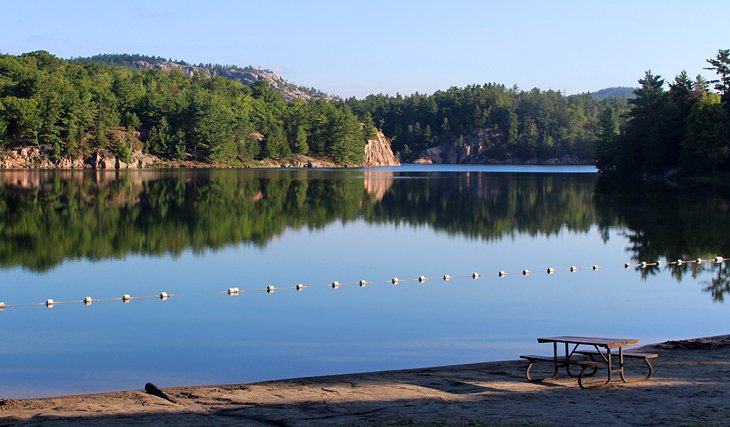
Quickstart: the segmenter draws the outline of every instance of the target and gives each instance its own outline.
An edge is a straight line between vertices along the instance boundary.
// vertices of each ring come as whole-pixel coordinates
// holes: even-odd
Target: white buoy
[[[676,262],[677,265],[679,266],[683,265],[684,261],[680,259],[679,258]]]
[[[87,297],[84,298],[83,302],[85,305],[89,305],[92,304],[93,300],[92,298],[87,296]]]
[[[46,305],[48,308],[52,308],[54,305],[54,301],[53,299],[49,299],[46,301]]]
[[[548,275],[553,274],[555,273],[555,269],[551,267],[549,267],[549,269],[548,267],[546,271]]]
[[[570,268],[570,272],[576,272],[578,271],[578,267],[576,266],[571,266]]]
[[[656,263],[656,265],[660,267],[661,266],[663,265],[663,262],[660,260],[659,259]]]
[[[240,291],[241,290],[237,287],[232,287],[228,289],[228,294],[231,295],[239,295]]]
[[[0,301],[0,311],[4,310],[5,308],[5,303]]]
[[[481,275],[477,272],[473,272],[475,273],[472,273],[472,278],[474,279],[478,279],[480,276]]]
[[[624,264],[624,268],[628,269],[629,268],[631,267],[631,263],[628,262]]]
[[[399,279],[396,277],[395,277],[391,279],[391,283],[394,284],[394,285],[399,283]]]
[[[724,262],[724,258],[720,256],[716,256],[718,257],[715,257],[715,263],[720,263]]]
[[[359,286],[361,287],[365,287],[366,286],[368,282],[365,280],[360,280],[359,282]]]
[[[592,268],[594,271],[598,270],[600,267],[597,265],[593,265]]]
[[[418,280],[420,283],[424,283],[427,279],[428,280],[425,276],[420,276],[419,275]]]
[[[696,261],[696,263],[701,264],[702,264],[703,261],[702,258],[697,258]]]
[[[506,276],[507,273],[504,271],[499,271],[498,273],[498,277],[502,277]]]
[[[335,289],[339,288],[340,284],[338,281],[334,281],[331,283],[331,287],[334,289]]]
[[[159,296],[160,299],[163,300],[167,300],[169,298],[169,294],[166,292],[161,292]]]
[[[131,296],[128,294],[124,294],[122,297],[122,301],[126,303],[130,302],[131,300]]]
[[[640,265],[641,268],[644,269],[647,267],[647,263],[644,261],[645,262],[641,262]]]
[[[272,293],[277,289],[272,285],[267,285],[266,290],[267,293]]]
[[[447,281],[451,280],[452,276],[448,274],[444,274],[446,275],[443,275],[442,279],[444,280],[442,281]]]
[[[527,269],[525,269],[522,271],[522,275],[525,276],[529,275],[530,273],[531,272]]]
[[[305,285],[304,285],[300,283],[301,284],[297,284],[295,288],[296,288],[297,291],[302,291],[305,287]]]

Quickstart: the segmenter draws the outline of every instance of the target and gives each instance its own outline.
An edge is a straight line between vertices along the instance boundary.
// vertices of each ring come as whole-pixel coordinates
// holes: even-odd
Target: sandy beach
[[[57,425],[117,425],[140,424],[207,425],[350,425],[451,424],[455,425],[508,424],[576,425],[593,423],[625,425],[727,425],[730,421],[730,335],[662,343],[642,347],[657,354],[654,377],[650,381],[623,383],[619,381],[605,389],[580,390],[576,380],[565,376],[531,384],[524,379],[525,361],[510,361],[296,379],[235,385],[164,388],[176,403],[147,393],[143,390],[35,399],[8,399],[0,397],[0,426],[47,424]]]

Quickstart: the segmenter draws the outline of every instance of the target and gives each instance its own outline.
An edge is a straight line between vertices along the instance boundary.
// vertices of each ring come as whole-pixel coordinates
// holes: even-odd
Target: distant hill
[[[140,70],[153,69],[171,70],[177,68],[183,71],[186,75],[191,76],[198,71],[213,76],[219,76],[239,81],[249,86],[260,80],[266,80],[275,91],[282,93],[287,101],[295,99],[302,99],[306,100],[319,98],[324,99],[331,99],[328,95],[316,89],[303,87],[289,82],[271,70],[255,68],[250,66],[242,67],[233,65],[203,64],[193,65],[185,62],[159,57],[134,54],[103,54],[90,57],[73,58],[72,61],[84,64],[94,63],[127,67]]]
[[[632,99],[635,97],[634,90],[637,88],[627,87],[610,87],[591,93],[595,101],[599,102],[605,99],[610,97]]]

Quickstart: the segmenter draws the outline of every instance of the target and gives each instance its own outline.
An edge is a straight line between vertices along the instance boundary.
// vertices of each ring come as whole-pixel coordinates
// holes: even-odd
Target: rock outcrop
[[[470,134],[461,136],[436,146],[426,149],[420,153],[413,163],[420,164],[530,164],[557,165],[581,165],[594,163],[591,159],[581,159],[575,156],[565,156],[557,158],[545,158],[541,159],[535,158],[524,160],[504,148],[501,141],[502,135],[494,129],[487,128],[478,130]],[[498,157],[494,154],[499,151]]]
[[[375,137],[368,139],[365,147],[364,164],[365,167],[387,166],[397,166],[401,164],[392,150],[391,144],[382,132],[378,130]]]
[[[49,148],[45,147],[27,146],[22,148],[6,150],[0,153],[0,169],[25,169],[29,168],[48,169],[81,169],[85,168],[98,169],[127,169],[148,168],[156,166],[160,161],[157,157],[145,154],[140,151],[132,151],[129,162],[124,162],[109,151],[105,150],[95,150],[89,155],[85,157],[80,156],[76,157],[64,156],[57,160],[52,160],[52,154]]]

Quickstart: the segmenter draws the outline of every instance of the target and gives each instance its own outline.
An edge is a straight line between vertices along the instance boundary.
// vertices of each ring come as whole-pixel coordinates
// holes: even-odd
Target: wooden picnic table
[[[596,387],[584,385],[583,380],[585,376],[592,376],[600,368],[607,367],[607,380],[601,386],[608,385],[611,381],[614,373],[618,373],[623,382],[628,382],[625,376],[624,365],[624,357],[641,358],[649,368],[649,373],[644,379],[651,378],[653,369],[648,359],[657,357],[656,354],[632,352],[624,353],[624,347],[636,345],[640,342],[636,339],[568,336],[557,336],[537,338],[538,343],[553,343],[553,356],[537,356],[533,355],[521,356],[529,361],[526,373],[527,379],[531,381],[539,381],[532,378],[530,372],[535,361],[552,362],[554,367],[553,377],[557,376],[560,368],[564,367],[569,376],[577,377],[581,388]],[[581,367],[580,374],[574,375],[570,370],[571,365]],[[564,350],[564,355],[559,355],[559,344],[563,344]],[[613,356],[617,356],[618,362],[618,367],[614,366]],[[591,350],[579,350],[580,346],[594,348]],[[617,349],[619,353],[612,353],[612,349]],[[584,356],[589,356],[591,360],[586,360]],[[585,371],[590,368],[590,372]]]

